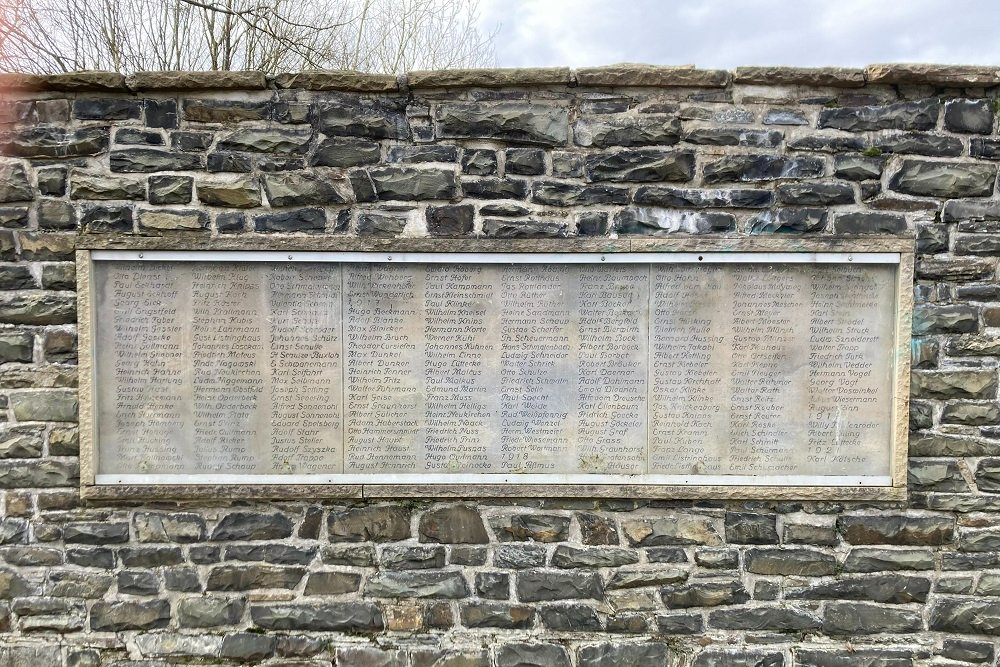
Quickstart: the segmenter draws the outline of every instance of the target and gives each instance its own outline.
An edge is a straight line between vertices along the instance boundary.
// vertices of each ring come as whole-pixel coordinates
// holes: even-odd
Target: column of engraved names
[[[259,435],[259,411],[266,408],[266,378],[262,371],[264,336],[261,313],[258,308],[262,274],[258,267],[247,263],[195,263],[185,267],[190,271],[191,297],[191,338],[193,423],[192,462],[197,471],[243,474],[256,472],[260,465],[260,457],[255,445]]]
[[[795,422],[801,420],[795,413],[795,386],[789,372],[795,368],[796,327],[801,328],[796,314],[805,304],[801,287],[796,280],[798,270],[787,265],[750,264],[739,267],[731,289],[731,326],[732,338],[730,366],[729,419],[730,432],[728,470],[729,474],[762,475],[792,474],[796,469],[793,432]]]
[[[109,321],[98,316],[98,341],[110,341],[110,346],[98,350],[102,376],[110,380],[97,388],[102,395],[99,404],[102,414],[100,422],[111,426],[110,432],[104,434],[100,465],[103,472],[184,473],[185,463],[182,444],[188,424],[183,387],[186,382],[182,341],[184,326],[181,311],[185,298],[178,286],[181,282],[174,267],[160,263],[138,262],[108,262],[101,267],[105,273],[103,288],[99,290],[99,313],[106,313],[107,303],[113,307]],[[99,329],[109,323],[112,331],[105,333]]]
[[[648,369],[651,383],[648,407],[650,427],[648,472],[658,474],[717,474],[723,471],[725,445],[728,441],[728,423],[725,419],[723,393],[726,388],[725,356],[729,346],[727,334],[728,309],[719,307],[727,293],[726,273],[724,267],[711,265],[655,264],[650,268],[650,351]]]
[[[502,265],[499,270],[500,318],[497,330],[500,342],[500,420],[499,437],[500,465],[503,472],[532,473],[556,473],[576,470],[578,462],[571,448],[572,436],[571,421],[575,420],[576,360],[568,330],[573,318],[574,301],[567,293],[576,282],[576,266]]]
[[[635,474],[646,472],[646,429],[648,305],[649,270],[643,266],[590,264],[579,266],[578,324],[579,351],[577,443],[580,471],[614,474]]]
[[[426,403],[423,470],[441,473],[488,472],[494,467],[496,456],[490,445],[495,436],[493,426],[497,406],[498,346],[493,333],[496,328],[496,315],[491,305],[496,297],[495,267],[488,265],[430,264],[425,266],[424,305],[424,382]]]
[[[878,269],[873,267],[828,265],[815,268],[810,281],[809,379],[808,388],[809,411],[807,464],[814,472],[824,474],[876,474],[876,468],[885,462],[872,458],[885,447],[867,446],[888,437],[886,414],[880,410],[887,396],[880,388],[889,376],[889,369],[880,350],[885,342],[879,332],[880,310],[892,295],[885,290],[888,280],[879,281]]]
[[[267,326],[271,404],[269,427],[269,460],[265,462],[273,473],[338,473],[343,471],[342,428],[341,304],[342,288],[340,266],[328,264],[270,264],[267,270]]]
[[[345,387],[344,468],[347,473],[377,472],[398,473],[415,472],[422,468],[422,445],[419,441],[425,412],[423,375],[422,306],[418,297],[424,289],[420,267],[405,265],[344,263],[343,268],[344,300],[344,367]]]

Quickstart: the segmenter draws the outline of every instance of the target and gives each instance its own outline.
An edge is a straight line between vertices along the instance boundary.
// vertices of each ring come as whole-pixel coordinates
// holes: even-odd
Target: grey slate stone
[[[337,180],[326,174],[305,172],[295,172],[279,174],[267,174],[262,177],[263,188],[271,207],[307,206],[335,204],[342,204],[348,201],[340,188],[336,187]],[[346,182],[342,185],[344,190],[348,189]]]
[[[106,151],[110,142],[109,128],[105,127],[87,127],[71,130],[53,127],[36,127],[7,132],[0,132],[0,153],[8,156],[38,158],[70,158],[97,155]]]
[[[377,101],[344,103],[333,102],[319,106],[316,110],[317,126],[320,131],[329,136],[345,136],[364,137],[372,139],[408,139],[410,135],[401,101],[386,99]]]
[[[259,215],[254,217],[254,229],[259,232],[321,232],[325,230],[326,224],[326,217],[322,209],[316,208],[304,208],[285,212]]]
[[[695,189],[660,186],[642,186],[636,190],[633,200],[636,204],[670,208],[763,208],[771,205],[774,200],[774,194],[771,190],[757,189]]]
[[[337,167],[341,168],[358,166],[379,163],[381,152],[380,146],[376,141],[360,138],[334,137],[328,137],[319,142],[311,158],[310,164],[317,166]]]
[[[567,605],[548,605],[541,608],[539,612],[543,626],[553,631],[578,632],[598,632],[603,630],[603,626],[594,608],[580,604],[571,604]]]
[[[381,610],[374,602],[356,602],[308,604],[302,603],[294,604],[272,603],[251,605],[251,616],[254,626],[267,630],[293,630],[327,632],[378,632],[384,628],[384,620]]]
[[[137,173],[146,173],[162,171],[182,171],[203,170],[206,166],[205,155],[191,153],[171,152],[162,150],[139,148],[111,151],[110,168],[112,172]]]
[[[570,658],[565,648],[556,644],[524,643],[509,643],[499,647],[496,653],[497,667],[571,667]]]
[[[648,641],[639,643],[627,643],[609,642],[581,647],[577,653],[578,667],[665,667],[670,651],[667,644],[663,642]]]
[[[368,541],[377,542],[398,541],[410,538],[410,513],[399,506],[370,506],[331,512],[328,518],[327,529],[330,540],[334,542],[363,542]]]
[[[278,128],[260,129],[237,129],[225,135],[219,139],[216,150],[224,152],[230,151],[241,152],[285,154],[300,154],[305,153],[311,138],[311,132],[306,129],[282,129]]]
[[[952,132],[979,134],[991,134],[994,123],[994,114],[989,100],[956,99],[947,101],[945,106],[944,123],[946,129]]]
[[[803,233],[818,232],[826,229],[828,215],[826,210],[821,208],[782,208],[764,210],[749,220],[749,232],[754,235],[761,234]]]
[[[846,107],[820,110],[818,127],[841,129],[855,132],[894,129],[924,131],[934,129],[940,112],[940,104],[936,99],[903,102],[880,106]]]
[[[923,628],[923,620],[919,612],[913,610],[859,602],[831,602],[825,606],[822,629],[824,633],[832,635],[848,635],[853,636],[870,634],[891,633],[895,634],[921,632]]]
[[[433,168],[422,168],[399,166],[386,166],[371,169],[368,173],[374,185],[378,198],[384,200],[394,200],[411,201],[415,200],[454,199],[458,196],[456,175],[452,170]]]
[[[552,565],[563,569],[617,567],[638,563],[639,559],[638,553],[634,550],[614,547],[600,547],[580,548],[564,544],[556,547],[551,560]]]
[[[908,159],[903,161],[900,170],[893,175],[889,185],[890,189],[912,195],[947,198],[976,197],[986,197],[993,193],[998,169],[994,166],[979,164],[968,164],[953,162],[934,162]]]
[[[736,220],[732,214],[724,213],[679,210],[653,207],[626,207],[618,212],[615,217],[615,229],[622,234],[646,235],[659,233],[668,234],[678,233],[685,234],[705,234],[735,230]]]
[[[431,510],[421,515],[418,532],[420,541],[450,544],[489,544],[489,537],[480,514],[474,507],[467,505],[452,505]]]
[[[739,580],[703,580],[680,585],[663,587],[660,592],[661,597],[665,605],[670,608],[704,607],[741,604],[749,600],[749,595]]]
[[[27,172],[22,164],[11,162],[2,162],[0,166],[0,203],[30,201],[35,199],[35,194],[28,180]]]
[[[471,139],[489,139],[517,143],[547,145],[565,145],[569,137],[569,117],[567,109],[551,105],[516,102],[454,102],[437,105],[434,117],[438,136],[442,138]]]
[[[251,540],[266,540],[287,538],[291,535],[293,528],[293,522],[287,515],[280,513],[234,512],[223,517],[214,530],[210,539],[214,541]]]
[[[456,571],[404,571],[400,572],[380,572],[369,577],[364,588],[364,595],[369,597],[384,598],[437,598],[454,599],[466,597],[470,594],[468,585],[462,574]]]
[[[616,152],[590,154],[585,159],[586,180],[593,182],[659,182],[663,181],[682,182],[691,180],[694,175],[694,166],[695,160],[693,151],[679,150],[635,149]]]
[[[706,162],[704,169],[704,184],[728,182],[770,181],[788,178],[812,178],[822,175],[824,167],[823,161],[817,158],[807,157],[787,157],[764,154],[734,154],[725,156]]]
[[[536,612],[533,607],[524,605],[516,605],[494,602],[477,602],[460,605],[460,616],[462,624],[468,628],[484,628],[525,629],[533,627],[535,622]]]
[[[554,572],[539,570],[518,572],[516,580],[516,587],[518,599],[523,602],[533,602],[553,600],[576,599],[601,599],[603,595],[603,588],[600,577],[595,574],[587,573]]]
[[[605,148],[617,146],[625,147],[676,144],[679,140],[681,125],[678,119],[674,117],[652,114],[639,115],[641,116],[611,117],[592,116],[579,119],[574,125],[574,140],[577,145],[586,147]]]
[[[95,603],[91,609],[90,616],[90,629],[95,632],[157,629],[167,627],[170,620],[170,603],[166,600],[152,600],[140,602],[110,602],[100,601]]]
[[[783,667],[785,663],[784,657],[781,652],[761,650],[749,651],[726,649],[705,649],[698,653],[692,663],[692,667]]]

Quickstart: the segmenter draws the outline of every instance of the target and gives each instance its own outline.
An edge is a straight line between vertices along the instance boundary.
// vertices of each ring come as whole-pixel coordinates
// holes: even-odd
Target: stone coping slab
[[[575,69],[563,67],[541,68],[493,68],[413,71],[399,76],[343,70],[310,70],[269,75],[259,71],[181,71],[139,72],[126,76],[117,72],[87,71],[50,74],[0,73],[0,91],[123,92],[206,90],[263,90],[268,88],[372,93],[427,89],[584,86],[593,87],[678,87],[723,88],[736,84],[771,86],[800,85],[804,86],[857,88],[869,85],[923,85],[941,87],[988,87],[1000,85],[1000,67],[988,66],[899,63],[870,65],[864,68],[829,67],[743,66],[733,70],[701,69],[691,65],[658,65],[626,63]]]

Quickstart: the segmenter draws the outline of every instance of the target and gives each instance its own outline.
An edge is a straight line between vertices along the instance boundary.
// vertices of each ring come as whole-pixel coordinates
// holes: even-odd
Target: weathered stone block
[[[212,541],[237,540],[258,540],[281,539],[289,537],[293,529],[293,522],[287,515],[280,513],[233,512],[223,517],[214,530],[211,537]]]
[[[522,605],[514,605],[492,602],[475,602],[461,605],[460,614],[462,624],[468,628],[485,628],[526,629],[534,626],[536,614],[534,607]]]
[[[997,383],[997,374],[990,370],[949,370],[947,371],[912,371],[911,376],[911,394],[917,398],[946,399],[950,398],[963,399],[991,399],[996,397]]]
[[[493,563],[496,567],[508,569],[525,569],[535,567],[543,567],[546,562],[546,550],[543,545],[527,544],[501,544],[494,547]]]
[[[740,604],[749,600],[749,595],[739,580],[705,580],[674,586],[666,586],[661,589],[660,593],[664,604],[670,608],[705,607]]]
[[[237,624],[243,616],[246,605],[244,598],[214,597],[204,597],[182,598],[177,605],[177,618],[179,626],[189,628],[206,628],[231,625]]]
[[[807,609],[793,606],[758,606],[754,607],[711,611],[708,615],[708,627],[726,630],[785,632],[797,632],[820,629],[822,621]]]
[[[776,515],[768,514],[759,514],[739,512],[727,512],[725,519],[725,530],[726,540],[731,543],[754,544],[777,544],[779,540],[776,525]]]
[[[953,599],[945,598],[932,605],[928,625],[929,629],[933,631],[985,635],[1000,635],[1000,603],[974,599]]]
[[[138,512],[134,515],[133,522],[136,538],[140,542],[174,542],[189,543],[198,542],[204,539],[206,533],[205,522],[203,518],[197,514],[180,512],[172,513],[144,512]]]
[[[582,118],[574,124],[574,142],[580,146],[602,148],[618,146],[626,147],[676,144],[679,140],[681,125],[679,120],[674,117],[649,114],[640,116],[616,117],[605,117],[595,116]]]
[[[146,173],[164,171],[186,171],[203,170],[206,166],[205,155],[190,153],[177,153],[154,149],[136,148],[111,151],[110,167],[112,172],[138,173]]]
[[[172,210],[158,209],[139,210],[138,221],[140,229],[155,231],[208,231],[209,216],[207,211],[194,209],[176,209]]]
[[[170,623],[170,603],[165,600],[152,600],[141,602],[109,602],[99,601],[91,608],[90,617],[90,629],[95,632],[108,631],[144,630],[164,628]]]
[[[663,181],[682,182],[692,180],[694,173],[694,155],[693,151],[679,150],[636,149],[609,153],[599,153],[588,155],[585,159],[585,169],[588,182],[658,182]]]
[[[539,204],[564,207],[569,206],[587,206],[601,204],[626,204],[629,200],[629,194],[626,189],[612,186],[590,185],[582,185],[552,181],[536,181],[532,188],[532,201]]]
[[[796,209],[782,208],[762,211],[751,219],[749,223],[749,230],[751,234],[790,233],[805,233],[823,231],[827,226],[827,210],[818,208],[800,208]]]
[[[278,128],[260,129],[248,129],[234,130],[220,138],[217,144],[217,151],[227,152],[231,151],[240,152],[282,154],[304,154],[312,137],[311,131],[307,129],[282,129]]]
[[[788,178],[811,178],[823,175],[824,163],[820,158],[804,157],[786,157],[763,154],[735,154],[721,157],[706,163],[704,169],[704,184],[729,182],[771,181]]]
[[[367,581],[364,588],[364,595],[371,597],[388,598],[440,598],[453,599],[467,597],[470,593],[468,585],[462,574],[456,571],[433,572],[412,571],[414,572],[381,572],[371,576]]]
[[[212,568],[209,574],[206,588],[210,591],[244,591],[258,589],[291,589],[296,587],[306,573],[305,567],[282,567],[259,565],[224,565]]]
[[[892,129],[926,131],[934,128],[940,113],[940,103],[936,100],[922,100],[910,102],[904,102],[880,106],[848,107],[825,109],[820,112],[818,124],[819,128],[833,128],[857,132]]]
[[[453,505],[432,510],[425,513],[420,517],[419,532],[419,539],[423,542],[433,542],[449,544],[485,544],[489,542],[489,537],[482,519],[479,513],[474,507],[467,505]]]
[[[556,644],[526,643],[511,643],[500,646],[496,651],[497,667],[571,667],[570,658],[565,648]]]
[[[966,164],[955,162],[908,160],[903,161],[900,170],[893,175],[889,185],[890,189],[912,195],[948,198],[975,197],[985,197],[993,194],[997,173],[996,167],[982,164]]]
[[[877,575],[847,576],[833,581],[817,583],[806,587],[786,591],[786,599],[810,599],[857,600],[896,604],[903,604],[926,601],[931,586],[929,578],[899,574],[879,574]]]
[[[248,178],[229,181],[198,181],[197,186],[197,195],[200,202],[207,205],[234,208],[253,208],[261,206],[261,196],[259,187],[255,180]]]
[[[642,186],[636,190],[633,201],[637,204],[670,208],[762,208],[772,205],[774,198],[773,191],[761,189],[695,189],[659,186]]]
[[[519,572],[516,579],[516,587],[518,599],[523,602],[533,602],[551,600],[576,599],[586,598],[591,599],[601,599],[603,595],[603,587],[600,576],[592,574],[553,572],[538,570]]]
[[[848,515],[839,517],[837,521],[838,529],[849,544],[921,545],[930,546],[948,544],[954,539],[954,519],[943,516],[869,515],[855,516]]]
[[[410,537],[410,513],[399,506],[372,506],[355,508],[331,512],[328,517],[327,528],[330,540],[334,542],[383,542],[404,540]]]
[[[837,233],[842,234],[898,234],[906,231],[907,226],[905,217],[901,215],[881,213],[867,213],[842,213],[837,215],[835,223]]]
[[[570,526],[570,517],[558,515],[540,514],[523,514],[491,518],[491,524],[495,533],[500,541],[519,541],[556,542],[565,540]]]
[[[681,233],[702,234],[723,232],[735,229],[736,219],[730,214],[707,212],[697,212],[648,207],[627,207],[616,214],[615,227],[621,234],[636,234],[640,235]]]
[[[312,233],[325,231],[326,225],[326,216],[322,209],[316,208],[304,208],[286,212],[258,215],[254,217],[254,229],[258,232],[299,232]]]
[[[458,197],[457,182],[455,172],[451,170],[432,168],[422,168],[399,166],[388,166],[368,170],[379,199],[411,201],[415,200],[454,199]]]
[[[991,134],[994,123],[994,113],[989,100],[954,99],[947,102],[945,107],[944,124],[947,130],[960,133]]]
[[[472,233],[474,222],[474,207],[470,205],[457,205],[452,206],[428,207],[426,214],[426,219],[429,232],[431,236],[450,237],[457,237],[466,236]]]
[[[657,519],[633,519],[624,521],[622,525],[623,531],[630,544],[637,546],[681,545],[696,544],[710,546],[722,545],[722,539],[714,521],[710,518],[691,515],[676,515]]]
[[[550,105],[515,102],[497,102],[463,103],[456,102],[438,105],[434,117],[438,136],[442,138],[471,139],[489,139],[518,143],[548,145],[566,145],[569,137],[569,115],[567,109]]]

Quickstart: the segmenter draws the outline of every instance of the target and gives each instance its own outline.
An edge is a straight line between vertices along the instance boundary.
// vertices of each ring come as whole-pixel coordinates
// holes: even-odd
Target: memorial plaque
[[[458,484],[859,487],[898,487],[899,253],[710,253],[410,254],[401,259],[370,253],[245,253],[93,251],[87,259],[92,414],[90,464],[96,485],[255,484],[443,485]]]

